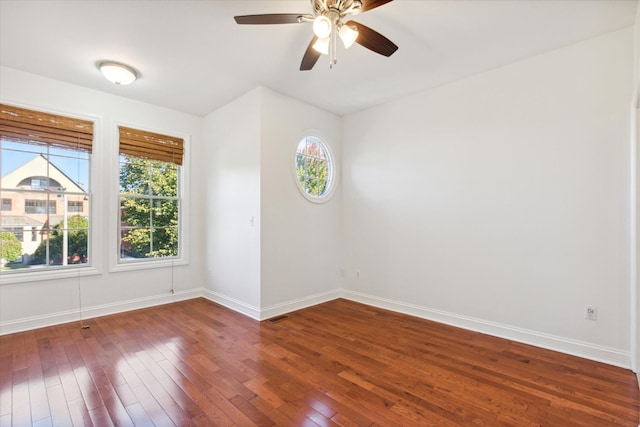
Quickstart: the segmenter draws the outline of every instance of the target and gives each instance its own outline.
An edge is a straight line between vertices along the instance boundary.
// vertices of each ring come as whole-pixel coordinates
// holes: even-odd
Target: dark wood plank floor
[[[334,426],[407,426],[500,425],[523,426],[638,426],[640,398],[634,373],[622,369],[342,300],[337,300],[290,314],[284,321],[259,323],[203,299],[199,299],[89,320],[90,329],[80,329],[77,322],[0,337],[0,426],[108,426],[112,425],[203,426]]]

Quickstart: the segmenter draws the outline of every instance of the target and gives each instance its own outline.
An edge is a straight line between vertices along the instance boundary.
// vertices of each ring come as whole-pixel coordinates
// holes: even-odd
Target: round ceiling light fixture
[[[126,65],[120,63],[109,61],[98,63],[98,67],[106,79],[117,85],[128,85],[137,79],[137,72],[132,68]]]

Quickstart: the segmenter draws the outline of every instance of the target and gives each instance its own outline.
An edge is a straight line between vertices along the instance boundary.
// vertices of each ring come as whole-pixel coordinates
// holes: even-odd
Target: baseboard
[[[82,312],[82,318],[87,319],[200,297],[205,298],[259,321],[329,301],[340,297],[376,307],[390,310],[482,333],[564,353],[629,369],[631,365],[630,352],[516,327],[389,299],[353,291],[338,289],[272,305],[262,308],[256,307],[228,296],[206,289],[193,289],[172,294],[165,294],[84,308]],[[7,322],[0,322],[0,335],[8,334],[80,320],[80,311],[75,309],[41,316],[35,316]]]
[[[203,297],[211,301],[247,316],[258,321],[261,320],[260,313],[261,312],[260,308],[220,293],[207,289],[203,289]]]
[[[29,317],[13,321],[4,322],[0,322],[0,335],[4,335],[29,330],[50,326],[77,321],[113,314],[175,302],[190,299],[202,297],[203,289],[191,289],[193,290],[180,291],[170,294],[170,293],[112,303],[89,307],[83,307],[81,314],[79,309],[70,310],[39,316]]]
[[[340,298],[342,295],[342,290],[338,289],[305,297],[265,307],[260,312],[260,320],[265,320],[275,316],[291,312]]]
[[[342,290],[342,297],[351,300],[365,304],[446,324],[481,333],[515,341],[572,355],[629,369],[630,365],[630,353],[626,351],[534,331],[498,323],[456,314],[366,294],[347,290]]]
[[[265,320],[272,317],[315,305],[341,297],[341,290],[336,289],[331,291],[312,295],[281,303],[276,304],[262,308],[256,307],[239,300],[217,292],[205,289],[203,292],[205,298],[259,321]]]

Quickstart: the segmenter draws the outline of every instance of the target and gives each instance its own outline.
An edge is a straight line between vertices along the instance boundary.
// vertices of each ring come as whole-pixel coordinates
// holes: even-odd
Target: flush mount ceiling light
[[[107,61],[98,64],[98,67],[106,79],[117,85],[128,85],[137,79],[137,72],[132,68],[124,64]]]
[[[328,55],[331,69],[337,62],[337,39],[342,40],[345,48],[349,48],[354,42],[381,55],[390,57],[399,47],[376,31],[353,20],[347,20],[352,16],[376,8],[392,1],[393,0],[310,0],[313,10],[313,14],[300,14],[284,13],[235,16],[236,24],[279,24],[312,23],[314,35],[305,52],[299,70],[311,70],[322,54]]]

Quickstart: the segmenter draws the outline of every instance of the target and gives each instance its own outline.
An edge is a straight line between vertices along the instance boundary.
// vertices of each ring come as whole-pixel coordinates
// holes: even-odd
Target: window
[[[67,211],[70,213],[82,213],[83,211],[83,201],[75,201],[69,200],[68,203]]]
[[[43,189],[48,188],[48,179],[45,177],[41,178],[31,178],[31,182],[30,185],[32,190],[39,190]]]
[[[23,236],[24,232],[23,227],[3,227],[1,232],[6,232],[11,233],[15,236],[18,241],[22,242],[23,240]]]
[[[180,185],[184,143],[182,139],[124,127],[119,127],[120,151],[119,182],[120,187],[119,202],[119,262],[126,262],[165,258],[175,258],[180,256],[180,227],[181,195]]]
[[[334,181],[334,166],[331,153],[328,146],[319,138],[314,136],[307,136],[300,141],[297,147],[295,159],[295,174],[298,187],[301,192],[308,200],[316,202],[322,202],[327,200],[332,193]]]
[[[25,202],[25,213],[30,214],[56,214],[56,204],[55,200],[40,200],[26,199]],[[43,197],[47,197],[46,193]]]
[[[29,177],[22,180],[18,185],[18,187],[27,187],[33,190],[40,190],[47,189],[54,191],[59,191],[63,188],[56,180],[42,176],[36,177]]]
[[[89,260],[89,210],[87,205],[91,195],[89,191],[90,164],[93,138],[93,122],[0,104],[0,190],[3,209],[24,204],[24,212],[15,212],[21,215],[0,214],[0,227],[4,230],[21,225],[20,231],[11,231],[21,242],[22,265],[17,266],[16,259],[6,259],[9,263],[0,274],[20,274],[24,272],[43,272],[73,266],[77,260]],[[67,201],[85,201],[82,212],[72,212],[67,209]],[[23,236],[25,227],[32,236]],[[17,257],[16,251],[12,251],[12,257]]]
[[[12,209],[12,199],[8,198],[2,198],[1,205],[1,211],[11,211]]]

